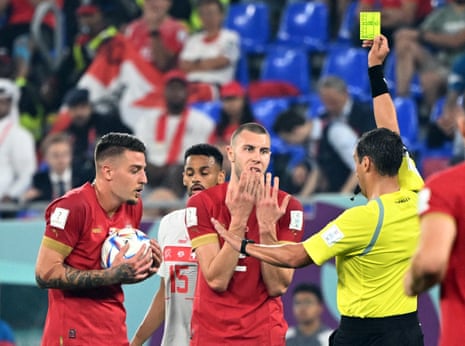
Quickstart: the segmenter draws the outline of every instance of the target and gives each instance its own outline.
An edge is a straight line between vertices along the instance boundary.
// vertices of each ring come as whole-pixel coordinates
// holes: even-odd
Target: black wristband
[[[246,251],[246,246],[250,243],[256,243],[252,240],[244,238],[241,243],[240,253],[245,255],[248,256],[249,256]]]
[[[376,66],[369,67],[368,71],[370,82],[371,89],[372,93],[372,97],[374,98],[382,94],[390,92],[388,90],[388,88],[386,82],[384,78],[383,69],[382,65],[374,65]]]

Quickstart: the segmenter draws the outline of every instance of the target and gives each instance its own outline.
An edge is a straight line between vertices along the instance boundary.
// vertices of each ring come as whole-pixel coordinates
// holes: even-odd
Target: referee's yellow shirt
[[[400,191],[383,195],[375,200],[370,200],[366,205],[349,208],[319,232],[304,242],[305,249],[314,262],[319,265],[336,256],[336,267],[338,276],[337,295],[338,309],[342,315],[354,317],[384,317],[414,312],[417,308],[417,298],[405,296],[403,286],[403,278],[416,247],[419,235],[419,220],[417,214],[417,192],[423,185],[423,180],[417,171],[414,163],[406,154],[399,172]]]

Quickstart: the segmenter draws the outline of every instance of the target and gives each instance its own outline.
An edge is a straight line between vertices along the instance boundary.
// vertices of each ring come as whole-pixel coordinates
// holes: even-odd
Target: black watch
[[[246,248],[247,244],[252,243],[256,243],[253,240],[244,238],[241,243],[240,253],[245,255],[248,256],[249,256],[246,251]]]

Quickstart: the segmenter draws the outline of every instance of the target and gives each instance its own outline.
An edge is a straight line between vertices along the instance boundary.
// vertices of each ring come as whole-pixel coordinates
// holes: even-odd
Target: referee
[[[338,277],[337,292],[338,309],[342,315],[339,328],[330,336],[330,345],[345,346],[366,346],[423,345],[423,335],[417,315],[417,296],[409,297],[404,293],[403,278],[416,247],[419,236],[419,221],[417,215],[417,192],[423,187],[423,181],[404,147],[400,136],[395,108],[383,77],[382,64],[389,52],[387,38],[380,34],[372,41],[363,41],[363,47],[371,47],[368,57],[368,69],[371,85],[377,128],[362,135],[355,149],[354,158],[361,192],[369,201],[364,205],[348,209],[317,233],[303,242],[273,246],[254,244],[227,231],[217,222],[213,220],[216,229],[227,242],[238,251],[278,266],[298,268],[314,263],[320,265],[335,256]],[[281,209],[286,207],[284,202]]]

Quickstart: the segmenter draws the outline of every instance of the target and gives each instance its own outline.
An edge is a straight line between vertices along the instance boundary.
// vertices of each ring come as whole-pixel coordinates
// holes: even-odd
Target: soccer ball
[[[102,246],[101,253],[101,264],[103,268],[110,268],[115,257],[119,252],[123,246],[129,243],[130,245],[128,250],[124,256],[124,258],[128,259],[134,256],[139,250],[143,244],[146,244],[146,252],[150,246],[150,239],[143,231],[129,227],[128,227],[111,232],[110,235],[105,240]]]

